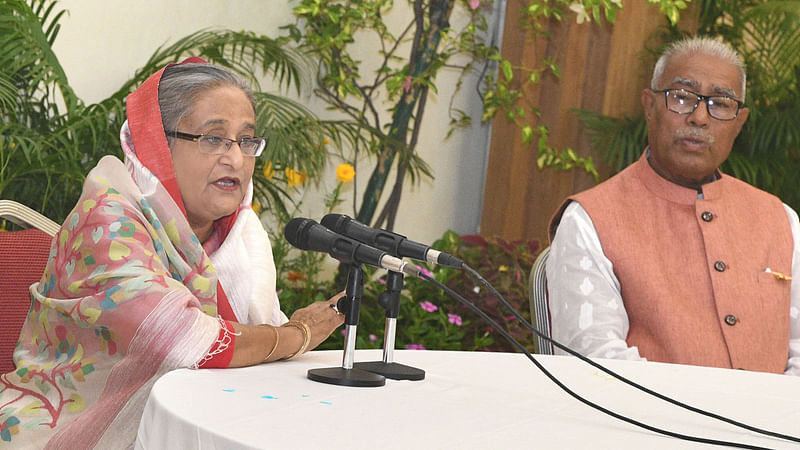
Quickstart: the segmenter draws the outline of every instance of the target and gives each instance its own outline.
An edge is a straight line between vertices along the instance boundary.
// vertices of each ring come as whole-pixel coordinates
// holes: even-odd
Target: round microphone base
[[[331,367],[329,368],[310,369],[307,373],[307,377],[314,381],[330,384],[355,387],[377,387],[385,385],[385,377],[374,373],[354,368],[352,369],[347,369],[340,367]]]
[[[417,368],[393,362],[387,363],[380,361],[374,361],[370,362],[358,362],[353,365],[355,368],[384,376],[384,377],[396,380],[407,380],[416,381],[424,379],[425,375],[425,371]]]

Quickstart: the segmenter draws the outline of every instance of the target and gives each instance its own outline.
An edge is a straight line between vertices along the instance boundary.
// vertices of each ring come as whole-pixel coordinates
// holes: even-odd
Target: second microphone
[[[327,253],[332,257],[346,264],[365,264],[393,271],[400,272],[419,277],[421,272],[417,267],[389,254],[385,251],[378,249],[336,233],[310,219],[304,218],[294,218],[288,222],[284,230],[284,235],[289,243],[299,249],[323,252]]]

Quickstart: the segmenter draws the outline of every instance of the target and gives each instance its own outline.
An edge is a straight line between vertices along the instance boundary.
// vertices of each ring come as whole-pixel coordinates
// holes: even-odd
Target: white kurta
[[[600,240],[590,217],[579,203],[573,201],[566,207],[551,245],[551,250],[546,267],[550,313],[552,326],[552,337],[557,341],[586,356],[595,357],[635,360],[646,360],[640,355],[637,347],[628,347],[626,340],[629,328],[629,321],[621,295],[619,283],[610,260],[604,254]],[[800,376],[800,221],[796,212],[784,204],[791,228],[794,242],[790,299],[790,339],[785,374]]]

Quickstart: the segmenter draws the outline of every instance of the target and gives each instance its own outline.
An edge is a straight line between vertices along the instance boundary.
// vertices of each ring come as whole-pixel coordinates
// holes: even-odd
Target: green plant
[[[396,11],[397,5],[392,0],[298,0],[294,12],[298,19],[297,23],[286,27],[290,38],[319,62],[317,94],[333,108],[345,114],[359,133],[350,136],[353,154],[349,159],[356,162],[362,152],[368,152],[376,161],[360,204],[354,203],[354,215],[360,222],[392,230],[407,175],[412,181],[434,175],[416,151],[428,97],[437,94],[437,74],[447,69],[460,71],[459,89],[466,77],[491,66],[481,80],[484,106],[482,121],[492,120],[499,112],[520,126],[523,141],[537,151],[539,166],[566,169],[581,168],[597,176],[592,160],[579,157],[572,149],[556,149],[548,144],[548,127],[538,123],[538,108],[529,104],[523,93],[526,84],[536,84],[545,72],[559,76],[559,70],[552,60],[544,59],[538,67],[515,67],[501,55],[489,32],[488,21],[494,2],[475,0],[411,0],[406,3],[411,14],[408,24],[395,33],[385,18]],[[523,24],[533,37],[546,38],[546,24],[553,20],[562,20],[570,10],[577,14],[578,22],[607,20],[613,22],[622,2],[618,0],[541,0],[527,2]],[[687,7],[684,0],[649,0],[672,20],[677,20],[679,9]],[[371,48],[378,57],[378,64],[370,74],[361,59],[365,43],[374,43]],[[464,112],[451,108],[451,127],[468,126],[471,117]],[[394,166],[396,176],[388,198],[378,213],[378,203]],[[453,23],[464,21],[457,28]]]
[[[800,192],[797,188],[800,183],[800,63],[797,57],[800,52],[800,1],[735,0],[719,1],[705,0],[699,3],[700,14],[697,34],[721,37],[738,51],[747,65],[747,86],[746,105],[750,110],[750,115],[734,145],[728,160],[722,166],[723,171],[776,195],[795,209],[800,208]],[[647,144],[646,124],[642,114],[619,119],[588,111],[578,111],[578,115],[591,131],[593,146],[603,153],[605,161],[618,171],[637,159]],[[689,34],[675,28],[665,29],[659,40],[666,44]]]

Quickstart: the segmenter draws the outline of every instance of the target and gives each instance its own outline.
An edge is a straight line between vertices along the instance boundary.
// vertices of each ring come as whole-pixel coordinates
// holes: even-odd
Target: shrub
[[[396,334],[396,348],[452,350],[515,351],[514,347],[465,306],[432,284],[420,279],[405,277]],[[526,320],[531,321],[527,289],[529,272],[540,247],[537,240],[508,242],[499,238],[484,238],[476,235],[460,236],[449,230],[432,247],[457,256],[491,283]],[[320,271],[325,255],[307,252],[291,258],[287,243],[279,238],[275,242],[274,252],[279,271],[278,288],[282,305],[287,314],[314,301],[324,300],[343,288],[332,280],[320,280]],[[514,318],[486,288],[478,283],[466,272],[447,267],[419,264],[434,278],[472,302],[502,326],[528,349],[534,352],[535,346],[532,334]],[[360,312],[356,348],[383,348],[385,313],[376,300],[385,289],[385,276],[370,268],[365,268],[366,279]],[[343,333],[337,332],[319,347],[323,349],[343,349]]]

